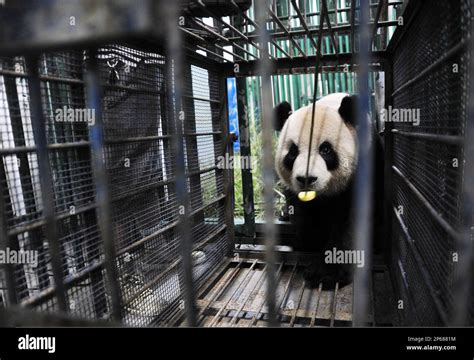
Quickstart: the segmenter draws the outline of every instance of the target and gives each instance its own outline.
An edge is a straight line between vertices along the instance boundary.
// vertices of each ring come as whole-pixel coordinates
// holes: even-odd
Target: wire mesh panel
[[[469,58],[466,50],[470,22],[469,1],[424,1],[395,51],[393,61],[393,107],[401,116],[393,119],[393,163],[395,220],[393,243],[394,254],[392,268],[397,274],[397,286],[406,310],[399,312],[405,324],[439,325],[446,322],[452,315],[456,300],[453,294],[453,285],[456,263],[456,242],[460,235],[462,215],[462,183],[471,179],[463,179],[464,155],[463,151],[464,131],[467,117]]]
[[[120,287],[120,298],[124,323],[133,326],[145,326],[164,322],[181,310],[183,283],[179,249],[180,239],[176,229],[178,223],[175,185],[176,175],[170,141],[173,123],[168,118],[169,103],[166,94],[170,85],[166,83],[166,60],[164,56],[123,46],[113,45],[98,49],[97,57],[105,147],[102,154],[109,182],[112,229],[117,255],[114,261]],[[104,266],[104,252],[97,211],[96,186],[91,157],[91,127],[95,125],[95,113],[86,100],[85,64],[91,55],[86,50],[44,54],[39,61],[41,105],[46,125],[47,146],[53,185],[55,222],[58,228],[63,281],[66,288],[67,310],[73,316],[92,319],[111,318],[111,299]],[[6,250],[24,254],[25,262],[12,264],[14,286],[8,295],[3,271],[1,279],[1,303],[11,305],[15,303],[43,311],[56,312],[58,307],[52,271],[50,242],[44,232],[45,219],[38,161],[30,108],[29,70],[23,57],[1,58],[0,77],[0,125],[1,129],[0,174],[2,197],[0,212],[6,227],[1,229],[8,246]],[[195,280],[199,284],[206,279],[229,252],[230,244],[227,233],[223,171],[216,167],[217,157],[224,152],[221,126],[225,101],[218,73],[199,66],[188,64],[186,78],[186,120],[184,129],[186,158],[186,175],[190,196]]]
[[[85,102],[83,76],[83,54],[77,50],[65,53],[55,53],[41,56],[39,60],[41,99],[46,125],[46,136],[53,181],[54,198],[61,253],[62,275],[69,288],[67,295],[70,313],[86,318],[102,318],[108,311],[108,301],[101,263],[102,257],[94,204],[94,187],[88,142],[87,108]],[[32,113],[30,107],[30,90],[27,76],[30,71],[21,57],[2,58],[1,72],[1,114],[0,118],[2,141],[1,173],[3,207],[2,212],[7,226],[4,230],[11,246],[10,250],[32,255],[30,260],[13,265],[16,289],[16,300],[21,304],[35,306],[44,311],[56,311],[57,306],[52,289],[54,282],[52,276],[50,245],[44,231],[45,222],[40,183],[40,175],[32,124]],[[78,110],[81,116],[77,117],[68,111]]]

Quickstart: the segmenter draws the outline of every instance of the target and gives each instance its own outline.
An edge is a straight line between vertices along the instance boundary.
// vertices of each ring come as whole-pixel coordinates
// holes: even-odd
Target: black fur
[[[334,150],[332,146],[329,142],[326,141],[321,144],[319,148],[319,152],[322,158],[325,160],[327,168],[329,171],[333,171],[337,169],[339,166],[339,159],[337,154]]]
[[[286,156],[284,157],[283,162],[284,167],[289,171],[291,171],[293,168],[294,163],[296,159],[299,154],[299,150],[297,146],[293,143],[290,148]]]
[[[351,96],[347,96],[342,99],[341,104],[338,110],[339,113],[342,118],[345,122],[354,126],[356,121],[355,117],[356,111],[356,107],[358,102],[356,94]]]
[[[284,101],[276,106],[274,109],[274,127],[276,131],[281,131],[286,121],[291,114],[292,110],[291,106],[288,102]]]
[[[351,282],[351,265],[329,264],[324,263],[324,251],[335,247],[339,250],[351,249],[352,238],[350,230],[352,226],[351,205],[353,188],[352,183],[342,193],[332,196],[318,196],[315,200],[308,202],[302,202],[298,199],[297,195],[290,191],[286,192],[287,201],[293,212],[290,211],[290,220],[295,227],[296,233],[292,246],[295,251],[315,253],[314,259],[308,267],[305,273],[305,279],[308,286],[317,287],[322,281],[326,289],[334,286],[337,280],[341,287]]]

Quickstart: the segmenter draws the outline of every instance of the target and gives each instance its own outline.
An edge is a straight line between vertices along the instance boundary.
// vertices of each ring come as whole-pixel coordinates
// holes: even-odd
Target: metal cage
[[[0,55],[0,245],[3,256],[25,256],[26,263],[5,261],[0,272],[0,325],[257,326],[473,325],[474,304],[472,232],[474,136],[472,31],[473,1],[399,1],[381,0],[253,1],[231,1],[224,7],[205,1],[100,0],[94,6],[83,0],[68,2],[7,1],[1,9]],[[287,84],[299,75],[309,82],[305,90],[316,91],[310,82],[321,81],[318,96],[335,89],[335,77],[360,94],[359,110],[369,110],[375,74],[384,74],[385,107],[420,109],[420,126],[387,122],[381,132],[384,145],[384,199],[375,199],[383,206],[385,232],[381,252],[373,254],[370,230],[371,156],[367,147],[360,150],[361,166],[357,173],[355,245],[367,252],[367,267],[357,270],[353,285],[329,291],[305,288],[302,273],[309,255],[290,252],[285,246],[293,233],[290,225],[273,220],[272,95],[281,96],[277,76],[286,76]],[[241,156],[251,156],[246,78],[257,78],[262,132],[264,223],[256,221],[252,171],[241,169],[244,215],[241,225],[234,222],[234,183],[232,170],[217,166],[219,157],[233,155],[233,137],[229,128],[227,79],[235,77]],[[370,129],[361,124],[359,140],[370,141]]]

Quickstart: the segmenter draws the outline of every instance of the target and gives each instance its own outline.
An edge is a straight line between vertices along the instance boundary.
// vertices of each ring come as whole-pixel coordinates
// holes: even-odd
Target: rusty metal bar
[[[322,287],[322,283],[320,283],[318,289],[318,299],[316,303],[315,309],[311,318],[310,327],[314,327],[317,315],[319,308],[320,301],[321,297]]]
[[[353,321],[353,327],[364,326],[367,318],[369,291],[369,279],[372,262],[372,227],[371,218],[373,195],[373,168],[374,160],[371,137],[372,133],[370,122],[368,118],[369,110],[369,65],[370,60],[369,51],[370,32],[369,23],[369,13],[368,0],[361,0],[360,5],[360,46],[358,56],[358,102],[357,106],[358,146],[358,157],[359,161],[355,175],[353,205],[357,212],[354,227],[355,250],[363,252],[367,260],[363,268],[356,268],[354,276]]]
[[[296,273],[298,267],[298,263],[294,263],[296,264],[294,265],[289,279],[285,286],[282,296],[277,306],[277,311],[279,311],[283,304],[287,296],[290,289],[290,286]]]
[[[34,137],[37,148],[38,163],[40,178],[40,185],[42,198],[44,219],[46,223],[45,230],[45,236],[48,243],[51,256],[51,263],[59,310],[65,313],[68,309],[65,289],[63,281],[63,271],[61,257],[61,250],[59,242],[59,237],[55,215],[55,205],[53,180],[51,171],[47,146],[46,123],[42,107],[41,96],[41,92],[38,67],[38,59],[36,56],[26,57],[26,63],[30,73],[29,84],[32,119],[32,124],[34,132]]]
[[[339,287],[339,282],[336,282],[335,288],[334,291],[334,297],[332,307],[330,323],[330,327],[334,327],[334,323],[336,314],[337,304],[337,298]]]
[[[299,290],[299,292],[297,298],[297,304],[293,312],[290,322],[289,326],[292,327],[294,327],[294,325],[298,311],[300,307],[305,288],[306,283],[304,279]]]

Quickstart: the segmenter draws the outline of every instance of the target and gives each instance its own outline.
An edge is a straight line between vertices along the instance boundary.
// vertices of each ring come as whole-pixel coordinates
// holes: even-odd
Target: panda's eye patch
[[[324,160],[326,164],[328,170],[331,171],[336,170],[339,166],[339,161],[338,156],[329,142],[326,141],[321,144],[319,148],[319,152],[321,156]]]
[[[288,169],[290,171],[292,170],[294,163],[296,159],[299,154],[299,150],[297,146],[293,143],[292,144],[287,154],[284,158],[283,160],[283,164],[287,170]]]
[[[319,151],[321,155],[327,155],[331,153],[333,151],[332,146],[329,142],[326,141],[322,143],[319,148]]]

